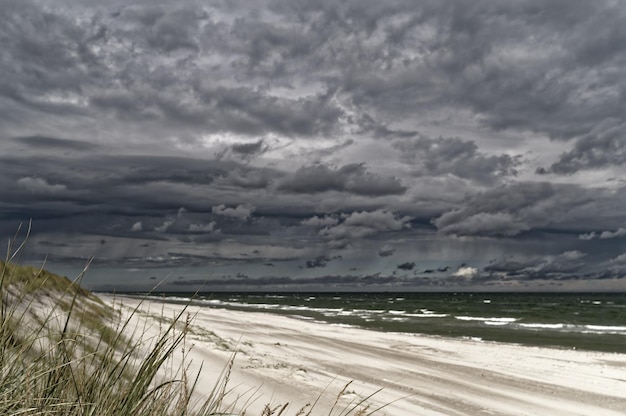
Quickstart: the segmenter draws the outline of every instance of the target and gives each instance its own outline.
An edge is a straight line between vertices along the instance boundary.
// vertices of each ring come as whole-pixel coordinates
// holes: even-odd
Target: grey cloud
[[[584,240],[591,240],[597,237],[597,234],[594,232],[590,232],[592,233],[579,234],[579,239]]]
[[[579,239],[584,240],[590,240],[598,238],[601,239],[610,239],[619,237],[626,236],[626,228],[621,227],[614,231],[593,232],[579,235]]]
[[[418,139],[398,141],[394,142],[394,147],[401,151],[403,160],[411,165],[415,173],[419,175],[431,175],[436,176],[450,174],[463,178],[468,178],[485,183],[490,183],[500,178],[517,175],[516,167],[520,164],[518,160],[507,155],[489,156],[479,152],[476,144],[471,141],[465,141],[458,138],[441,138],[433,139],[421,135]]]
[[[626,253],[623,253],[611,260],[611,263],[619,264],[623,264],[626,265]]]
[[[216,206],[212,207],[212,213],[217,215],[230,217],[237,218],[244,221],[250,218],[251,214],[257,209],[252,206],[238,205],[234,207],[227,207],[223,204]]]
[[[213,178],[221,176],[238,164],[184,158],[109,156],[79,158],[5,157],[0,159],[0,184],[7,199],[15,201],[11,208],[5,203],[0,203],[5,221],[50,218],[75,218],[74,222],[62,225],[68,230],[93,230],[92,226],[99,222],[98,229],[103,232],[117,223],[125,225],[117,230],[129,230],[136,222],[142,222],[146,231],[163,224],[164,219],[163,212],[175,212],[183,205],[197,212],[210,211],[213,204],[212,193],[203,192],[199,196],[199,190],[212,183]],[[153,224],[150,218],[156,218],[161,223]],[[88,228],[85,221],[91,222]],[[198,218],[196,224],[203,220]]]
[[[386,244],[379,249],[378,254],[379,256],[383,257],[387,257],[392,256],[395,252],[395,250],[393,246]]]
[[[568,251],[570,252],[565,252],[557,256],[549,261],[538,270],[538,274],[552,274],[571,273],[576,272],[582,269],[585,264],[581,259],[587,254],[577,251]]]
[[[45,178],[33,177],[23,177],[17,180],[17,184],[23,187],[29,191],[35,193],[45,193],[43,194],[63,192],[68,188],[63,184],[52,184],[48,182]]]
[[[81,141],[60,138],[41,136],[28,136],[26,137],[22,137],[12,138],[13,141],[21,144],[25,144],[33,148],[52,149],[70,150],[77,151],[86,151],[96,149],[98,146],[94,144]]]
[[[326,266],[331,259],[325,256],[319,256],[312,260],[307,260],[305,264],[305,267],[309,269],[316,268],[321,268],[326,267]]]
[[[457,271],[452,274],[452,276],[464,279],[474,279],[480,276],[480,274],[479,270],[473,267],[469,266],[460,266]]]
[[[412,138],[419,136],[419,132],[410,130],[403,130],[391,129],[383,123],[374,119],[371,115],[365,113],[355,122],[359,127],[359,132],[373,135],[374,137],[387,139],[394,138],[403,138],[405,139]]]
[[[69,15],[44,10],[30,1],[19,2],[8,1],[3,3],[3,12],[0,18],[0,37],[3,43],[0,89],[5,96],[31,108],[52,112],[81,114],[85,112],[71,100],[82,97],[81,86],[88,82],[89,77],[99,78],[97,67],[102,63],[91,47],[91,42],[98,42],[98,34],[102,31],[99,25],[90,23],[83,26]],[[48,94],[62,99],[54,101]]]
[[[216,183],[220,185],[232,186],[247,189],[260,189],[267,188],[272,183],[273,179],[280,175],[279,173],[268,169],[263,169],[244,167],[238,167],[228,171],[230,172],[221,177],[216,179]]]
[[[195,67],[192,61],[181,59],[165,60],[159,58],[159,54],[188,48],[200,54],[201,23],[208,18],[202,8],[191,6],[170,10],[152,6],[136,6],[125,8],[115,21],[96,14],[91,22],[81,19],[72,19],[70,13],[45,12],[30,2],[9,2],[0,34],[3,40],[4,62],[23,67],[2,67],[4,83],[0,83],[0,91],[12,99],[46,112],[58,111],[91,114],[99,110],[107,110],[124,121],[153,122],[160,120],[206,128],[213,131],[234,131],[246,134],[259,134],[265,132],[308,136],[333,133],[342,111],[323,95],[294,99],[275,97],[245,86],[234,88],[219,85],[219,78],[212,83],[205,70]],[[219,29],[228,33],[228,27]]]
[[[530,259],[510,259],[498,261],[487,266],[483,269],[485,272],[504,273],[511,275],[519,274],[525,271],[533,270],[546,262],[543,258],[532,258]]]
[[[233,152],[242,155],[246,156],[253,155],[263,152],[266,148],[265,144],[263,140],[258,140],[258,141],[250,143],[234,144],[232,147]]]
[[[623,120],[609,119],[603,121],[588,134],[577,140],[572,150],[561,155],[558,161],[551,165],[549,171],[558,174],[571,174],[581,170],[600,168],[610,166],[620,166],[626,163],[626,124]]]
[[[621,227],[620,228],[613,232],[609,231],[603,231],[599,236],[600,239],[609,239],[619,237],[626,236],[626,229]]]
[[[415,266],[415,263],[413,262],[404,262],[406,263],[399,264],[397,267],[397,269],[408,271],[413,270]]]
[[[559,185],[547,183],[539,183],[521,182],[495,188],[472,196],[466,200],[462,207],[447,212],[432,221],[439,231],[444,234],[490,236],[514,236],[531,229],[557,223],[567,220],[569,213],[592,202],[601,194],[599,192],[585,191],[575,185]]]
[[[501,8],[492,2],[483,2],[477,8],[459,5],[452,20],[440,26],[441,36],[447,46],[453,50],[453,62],[440,61],[451,75],[458,76],[460,81],[453,81],[455,87],[467,87],[467,92],[454,91],[475,109],[485,116],[485,122],[496,128],[514,127],[542,132],[558,138],[569,138],[585,134],[607,115],[623,114],[623,105],[606,87],[615,84],[615,64],[624,59],[623,49],[618,46],[624,43],[624,10],[606,2],[568,4],[567,13],[562,14],[563,4],[540,4],[530,1]],[[589,57],[588,50],[602,50],[605,61]],[[598,27],[603,27],[602,33],[612,33],[611,37],[598,36]],[[530,43],[521,42],[529,33],[534,34]],[[484,16],[497,14],[498,18],[484,20]],[[609,39],[617,42],[610,46],[606,43]],[[593,48],[579,47],[595,43]],[[520,54],[508,54],[512,50],[518,50]],[[579,65],[572,65],[572,61],[578,61]]]
[[[315,216],[301,221],[301,225],[316,227],[322,227],[333,226],[339,223],[339,219],[335,217],[331,216],[325,216],[323,217]]]
[[[186,7],[174,9],[156,6],[152,7],[131,6],[124,8],[119,15],[119,19],[138,23],[137,33],[133,33],[138,37],[146,40],[147,46],[167,53],[180,49],[189,49],[193,51],[199,51],[198,36],[200,32],[200,24],[209,17],[203,10],[198,8]]]
[[[515,128],[536,131],[555,137],[570,138],[585,135],[607,116],[622,119],[624,104],[621,95],[623,75],[624,12],[610,2],[548,4],[532,1],[503,5],[483,0],[471,6],[456,2],[423,2],[417,7],[410,1],[381,5],[350,2],[344,4],[268,2],[266,14],[256,13],[248,3],[244,11],[220,3],[169,7],[140,5],[123,8],[113,19],[95,16],[92,21],[71,19],[62,13],[44,12],[29,2],[7,2],[17,13],[7,13],[5,50],[17,61],[27,62],[36,70],[16,72],[27,78],[32,73],[43,75],[47,85],[86,96],[93,105],[119,110],[116,115],[144,119],[163,117],[187,123],[193,122],[216,131],[228,130],[251,134],[272,130],[287,135],[330,134],[340,122],[341,109],[324,94],[309,99],[279,99],[245,87],[237,88],[216,87],[225,79],[287,86],[302,81],[320,82],[335,92],[335,99],[349,103],[358,113],[371,114],[385,126],[392,118],[414,115],[426,108],[444,108],[449,104],[468,109],[487,125],[495,129]],[[206,57],[216,53],[220,59],[204,69],[184,59],[155,59],[159,53],[188,50]],[[23,29],[12,17],[25,13],[30,21],[47,23],[33,26],[47,29],[43,36]],[[14,96],[27,100],[26,84],[42,90],[35,77],[12,83]],[[218,21],[220,11],[236,17],[230,21]],[[117,90],[114,80],[121,76],[123,88]],[[215,82],[206,82],[207,71],[214,76]],[[43,66],[36,65],[34,55],[45,61]]]
[[[283,179],[278,185],[278,189],[298,193],[316,193],[330,191],[344,191],[361,195],[375,196],[394,195],[403,194],[406,190],[398,178],[392,177],[385,177],[369,172],[363,164],[349,164],[336,169],[321,164],[310,166],[306,166],[299,169],[290,177]]]
[[[626,72],[626,11],[615,1],[524,1],[505,3],[488,0],[472,2],[350,0],[342,2],[298,0],[155,2],[68,0],[54,2],[4,0],[0,16],[0,161],[0,227],[10,232],[16,222],[32,217],[49,242],[67,233],[89,235],[95,242],[106,236],[180,246],[180,252],[205,245],[234,244],[233,252],[242,253],[247,243],[296,250],[292,262],[301,264],[329,247],[346,248],[359,259],[361,245],[381,257],[393,252],[397,263],[406,262],[404,242],[431,250],[469,245],[476,257],[498,258],[501,243],[520,255],[496,262],[471,279],[453,277],[460,284],[515,272],[522,278],[592,276],[591,266],[620,256],[615,244],[625,223],[623,186]],[[586,251],[589,256],[575,260],[541,257],[541,263],[521,268],[537,256],[535,244],[547,252]],[[518,182],[519,177],[530,178],[540,158],[545,181],[580,181],[581,185]],[[185,259],[160,262],[154,255],[149,264],[185,265]],[[139,253],[129,249],[127,265],[139,263]],[[450,235],[507,238],[476,241]],[[600,188],[607,174],[618,178]],[[593,176],[572,175],[594,169]],[[553,159],[544,161],[544,145]]]
[[[288,24],[279,24],[243,17],[236,20],[233,24],[231,34],[235,40],[225,44],[231,47],[231,51],[240,54],[235,66],[246,72],[248,76],[257,76],[271,78],[284,77],[288,79],[293,73],[293,66],[299,66],[296,60],[306,61],[307,55],[313,52],[319,41],[302,22],[291,21],[287,20]],[[293,19],[293,16],[287,16],[283,14],[282,18]]]
[[[203,224],[193,223],[189,225],[188,230],[191,232],[196,232],[200,233],[213,232],[219,231],[220,230],[215,230],[216,222],[214,221],[209,222],[211,223]]]
[[[361,21],[353,4],[326,9],[324,34],[348,32],[355,41],[350,51],[340,54],[342,61],[333,63],[349,69],[337,82],[362,110],[390,117],[407,116],[425,108],[445,108],[448,102],[466,108],[487,126],[496,130],[513,129],[538,132],[554,138],[569,139],[586,135],[608,116],[623,121],[624,107],[624,70],[625,18],[623,10],[615,4],[606,2],[582,3],[551,3],[528,1],[505,5],[484,1],[468,5],[457,2],[422,2],[418,8],[408,3],[399,2],[382,8],[366,8],[370,17]],[[346,9],[350,9],[350,20],[344,14]],[[347,40],[337,46],[348,48]],[[325,56],[327,65],[334,56]],[[379,67],[385,67],[385,76],[380,73]],[[378,39],[395,41],[377,43]],[[406,19],[393,18],[404,14]]]
[[[520,281],[533,280],[550,280],[554,279],[561,280],[572,280],[581,278],[585,269],[588,265],[585,259],[588,254],[575,250],[570,250],[557,255],[543,256],[538,256],[526,258],[516,258],[496,261],[483,269],[486,272],[498,276],[504,275],[509,279],[516,279]]]
[[[341,222],[337,224],[330,224],[326,226],[319,231],[319,235],[326,239],[332,247],[342,248],[359,239],[365,238],[392,231],[399,231],[410,227],[410,217],[401,217],[390,211],[381,209],[382,210],[371,211],[353,212],[350,214],[343,214],[341,217]]]
[[[206,113],[216,126],[222,126],[230,130],[250,134],[258,134],[268,132],[275,132],[289,136],[296,135],[311,136],[319,134],[331,135],[341,115],[341,110],[328,101],[326,97],[321,95],[311,98],[306,98],[294,100],[267,96],[245,88],[220,88],[201,91],[201,98],[211,104],[210,108],[216,114]]]
[[[449,234],[468,235],[494,235],[513,236],[530,229],[532,227],[527,222],[511,213],[503,212],[476,212],[462,219],[461,223],[450,224],[452,215],[445,214],[434,222],[437,227],[444,232]]]

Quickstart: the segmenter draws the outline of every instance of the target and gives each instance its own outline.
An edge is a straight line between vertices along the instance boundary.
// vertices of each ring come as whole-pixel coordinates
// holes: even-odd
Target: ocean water
[[[375,330],[434,335],[444,337],[467,338],[480,342],[494,341],[572,349],[582,349],[626,353],[626,294],[598,293],[569,293],[563,294],[545,293],[220,293],[187,295],[179,293],[163,293],[149,295],[168,302],[186,303],[213,308],[222,308],[244,311],[259,311],[290,316],[296,319],[320,322],[332,325],[360,327]]]

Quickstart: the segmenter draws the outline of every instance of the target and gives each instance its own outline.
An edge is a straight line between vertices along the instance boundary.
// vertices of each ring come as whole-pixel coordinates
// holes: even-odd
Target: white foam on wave
[[[405,317],[383,317],[382,319],[385,321],[403,322],[407,321],[409,319]]]
[[[495,323],[508,323],[517,321],[517,318],[505,317],[483,317],[461,316],[455,316],[455,319],[459,320],[468,321],[479,321]]]
[[[406,314],[406,311],[400,310],[389,310],[388,313],[394,315],[402,315]]]
[[[145,296],[144,299],[149,300],[154,300],[162,302],[165,301],[185,302],[189,302],[193,300],[192,299],[188,297],[168,296],[166,297],[154,295],[148,295],[150,296]]]
[[[585,325],[585,329],[586,328],[593,331],[598,331],[612,333],[626,333],[626,326],[613,326],[591,325]]]
[[[534,323],[521,323],[520,326],[525,328],[538,329],[562,329],[565,325],[561,323],[554,324]]]
[[[409,317],[426,318],[441,318],[450,316],[447,314],[427,313],[415,313],[411,314],[407,314],[405,315]]]
[[[488,320],[483,322],[487,325],[496,326],[502,326],[507,325],[511,322],[509,321],[493,321]]]

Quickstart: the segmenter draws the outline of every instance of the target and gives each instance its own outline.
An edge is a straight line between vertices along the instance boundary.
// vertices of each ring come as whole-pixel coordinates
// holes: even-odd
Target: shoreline
[[[376,392],[368,401],[371,410],[387,405],[379,414],[398,416],[431,415],[543,415],[618,415],[626,413],[626,354],[584,351],[418,335],[407,333],[390,333],[325,324],[260,312],[245,312],[196,306],[189,306],[186,311],[193,316],[186,357],[191,374],[195,374],[203,363],[195,398],[199,398],[213,388],[219,374],[236,350],[229,386],[236,392],[229,399],[238,401],[232,411],[247,409],[247,414],[260,415],[265,405],[290,404],[285,414],[295,414],[302,406],[319,398],[313,414],[327,414],[344,386],[352,381],[338,400],[339,410]],[[185,305],[150,300],[141,302],[140,312],[132,318],[132,326],[146,329],[148,337],[159,335],[159,317],[171,317]],[[135,298],[98,294],[108,304],[122,305],[123,319],[142,301]]]
[[[169,293],[160,295],[147,295],[146,299],[183,305],[191,304],[199,306],[248,312],[264,312],[296,318],[390,333],[400,333],[438,336],[448,339],[467,339],[552,348],[626,353],[626,327],[623,320],[617,320],[611,315],[612,309],[623,306],[624,298],[610,298],[598,300],[596,294],[587,294],[583,297],[561,299],[559,293],[555,299],[529,298],[515,295],[512,302],[510,293],[487,297],[486,294],[444,294],[442,298],[428,294],[387,294],[381,297],[377,294],[334,293],[332,297],[321,293],[256,294],[198,295],[182,295]],[[541,306],[529,314],[520,312],[528,303]],[[142,299],[140,294],[119,294]],[[600,311],[596,304],[607,304]],[[455,307],[445,304],[448,299]]]

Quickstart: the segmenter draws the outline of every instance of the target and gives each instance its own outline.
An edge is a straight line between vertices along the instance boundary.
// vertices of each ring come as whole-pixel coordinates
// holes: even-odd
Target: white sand
[[[626,415],[626,355],[594,352],[543,348],[442,338],[410,334],[386,333],[328,325],[295,318],[255,312],[241,312],[192,306],[187,310],[195,316],[187,347],[194,344],[186,359],[192,360],[191,371],[198,370],[203,362],[198,394],[208,394],[213,387],[217,376],[235,350],[237,352],[230,381],[232,402],[240,394],[244,396],[236,403],[241,407],[248,399],[246,415],[260,415],[265,404],[291,403],[285,415],[295,415],[303,405],[321,397],[312,414],[327,414],[345,384],[353,380],[339,401],[338,409],[382,389],[369,400],[372,409],[390,404],[378,413],[392,416],[441,415],[603,415]],[[158,320],[146,316],[173,316],[182,306],[145,301],[141,309],[150,315],[137,315],[132,319],[140,325],[147,325],[149,334],[156,335],[159,330]],[[123,302],[125,315],[139,303],[136,299],[118,298],[115,303]],[[101,296],[110,305],[113,297]]]

